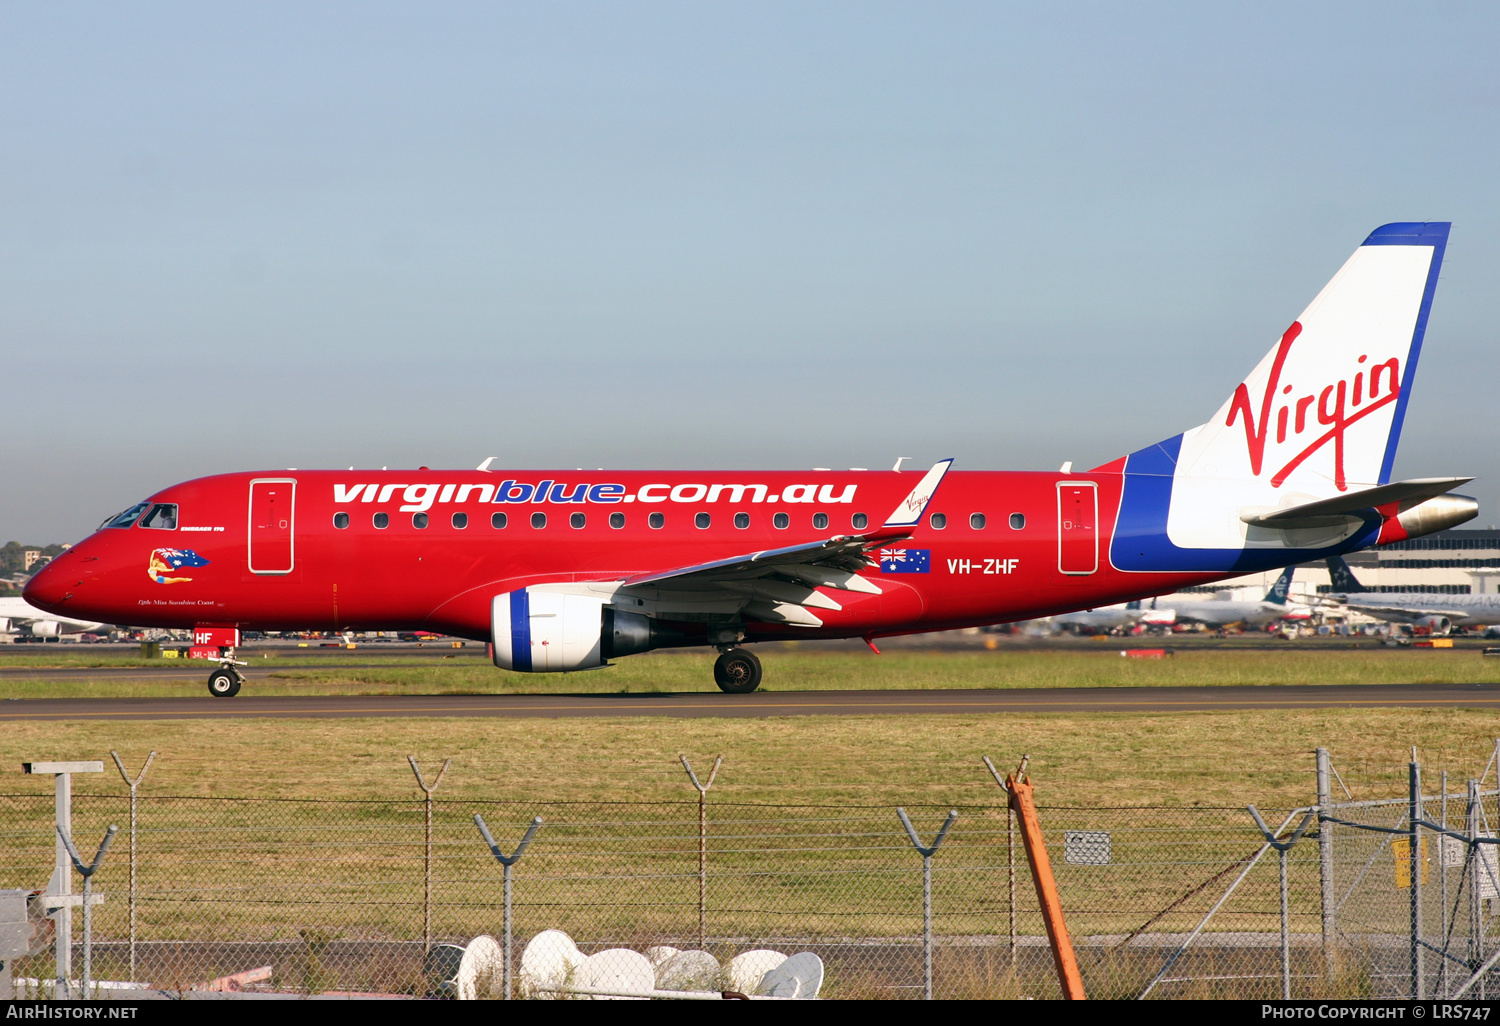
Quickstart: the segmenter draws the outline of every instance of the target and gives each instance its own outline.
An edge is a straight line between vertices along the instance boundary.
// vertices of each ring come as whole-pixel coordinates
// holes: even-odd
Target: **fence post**
[[[130,791],[129,886],[129,980],[134,981],[137,976],[137,865],[136,861],[137,809],[137,791],[157,753],[153,750],[149,754],[138,776],[132,779],[117,751],[111,750],[111,755]]]
[[[1290,931],[1287,856],[1290,849],[1298,843],[1313,821],[1314,813],[1311,809],[1305,814],[1302,821],[1288,841],[1277,841],[1277,832],[1269,830],[1253,804],[1247,807],[1269,845],[1277,851],[1278,857],[1280,904],[1280,941],[1282,996],[1283,1000],[1290,1000]]]
[[[509,1001],[512,997],[512,867],[522,856],[542,822],[542,818],[538,814],[532,821],[513,855],[508,857],[504,855],[492,836],[481,814],[475,814],[474,821],[484,841],[503,868],[503,929],[502,946],[503,968],[503,998]]]
[[[1414,759],[1409,765],[1409,798],[1408,821],[1410,888],[1410,999],[1422,1000],[1424,996],[1423,955],[1421,948],[1421,914],[1422,910],[1420,845],[1421,839],[1419,822],[1422,818],[1420,768],[1419,763]]]
[[[1017,951],[1016,889],[1014,838],[1014,813],[1009,800],[1009,790],[1004,779],[986,754],[982,760],[1002,790],[1007,796],[1007,872],[1008,894],[1008,937],[1009,957],[1011,968],[1015,970]],[[1018,774],[1024,774],[1029,758],[1029,754],[1025,754],[1021,761]]]
[[[938,849],[958,816],[957,810],[950,810],[931,847],[923,846],[903,807],[898,807],[896,811],[914,847],[923,858],[923,940],[924,1000],[933,1000],[933,941],[932,918],[931,865],[932,856]]]
[[[1454,840],[1445,833],[1448,828],[1448,770],[1441,770],[1440,781],[1440,826],[1444,832],[1439,834],[1436,842],[1437,852],[1437,864],[1440,888],[1440,934],[1445,955],[1450,943],[1448,893],[1448,884],[1446,854]],[[1439,963],[1438,994],[1445,997],[1449,991],[1449,957],[1442,957]]]
[[[442,767],[433,783],[429,786],[424,779],[414,755],[408,755],[408,760],[424,796],[425,822],[424,845],[424,889],[423,948],[424,956],[431,948],[431,901],[432,879],[432,796],[451,765],[451,759],[445,759]]]
[[[1325,820],[1331,813],[1331,760],[1328,748],[1320,747],[1316,749],[1316,780],[1319,821],[1318,840],[1322,943],[1325,973],[1333,972],[1336,956],[1336,903],[1334,869],[1334,826]]]
[[[91,881],[94,874],[98,871],[119,828],[111,823],[92,863],[86,866],[69,836],[59,824],[57,828],[59,836],[74,866],[84,879],[83,906],[83,949],[82,996],[84,1000],[89,1000],[92,980],[92,911],[93,901]]]
[[[706,948],[706,883],[707,867],[706,844],[706,794],[712,786],[723,760],[722,753],[716,757],[715,763],[706,783],[700,783],[685,755],[679,756],[691,782],[699,793],[699,880],[698,913],[699,923],[698,936],[700,949]]]
[[[1469,880],[1470,902],[1470,914],[1469,965],[1479,965],[1485,957],[1482,948],[1482,900],[1480,896],[1479,875],[1484,869],[1479,847],[1471,842],[1467,847],[1466,858]],[[1466,835],[1471,839],[1479,836],[1482,811],[1480,800],[1480,780],[1470,779],[1467,783]]]

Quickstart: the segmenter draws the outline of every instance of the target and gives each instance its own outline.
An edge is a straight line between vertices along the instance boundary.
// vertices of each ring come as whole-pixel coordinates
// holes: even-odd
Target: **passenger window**
[[[451,517],[451,524],[454,529],[466,529],[468,522],[468,514],[461,512],[454,512]]]
[[[531,515],[530,521],[531,525],[534,529],[540,529],[545,528],[547,521],[547,515],[542,512],[536,512]]]
[[[491,517],[491,524],[493,529],[502,529],[506,528],[508,520],[506,512],[494,512]]]
[[[648,524],[653,529],[661,529],[664,525],[664,514],[657,512],[652,512],[648,518]]]
[[[750,518],[748,513],[741,512],[735,514],[733,522],[736,529],[745,529],[749,527],[750,523]]]
[[[377,529],[387,529],[389,522],[389,517],[387,513],[383,512],[375,513],[372,519],[373,526]]]
[[[625,515],[620,512],[612,512],[609,517],[609,524],[612,529],[619,529],[624,527],[625,523]]]
[[[813,527],[818,530],[822,530],[827,528],[829,523],[829,516],[825,513],[815,513],[813,517]]]
[[[984,529],[986,525],[986,518],[984,514],[980,513],[972,513],[969,519],[971,529],[978,530]]]
[[[150,503],[142,502],[134,505],[125,511],[107,519],[100,525],[100,529],[109,528],[129,528],[141,514],[145,510],[149,507]]]
[[[785,529],[789,527],[789,515],[783,512],[779,512],[773,515],[773,526],[777,529]]]
[[[335,528],[340,530],[345,529],[349,526],[350,518],[348,512],[340,512],[335,514],[333,521]]]
[[[570,515],[570,526],[575,529],[581,529],[585,527],[586,523],[586,515],[581,512],[575,512]]]
[[[178,508],[176,504],[159,504],[154,505],[150,510],[141,520],[139,526],[146,528],[168,530],[175,530],[177,526],[177,518]]]
[[[867,528],[868,524],[868,518],[866,514],[862,513],[857,513],[853,515],[851,522],[854,529],[859,530],[863,530]]]
[[[706,512],[700,512],[695,515],[694,519],[695,527],[699,529],[705,529],[709,527],[711,522],[710,514]]]
[[[933,513],[930,518],[930,525],[934,530],[939,530],[945,529],[947,523],[945,514],[941,513]]]
[[[429,524],[429,515],[425,513],[415,513],[412,518],[413,527],[417,529],[426,529]]]
[[[1024,514],[1018,513],[1012,513],[1009,517],[1009,526],[1014,530],[1022,530],[1025,526],[1025,518]]]

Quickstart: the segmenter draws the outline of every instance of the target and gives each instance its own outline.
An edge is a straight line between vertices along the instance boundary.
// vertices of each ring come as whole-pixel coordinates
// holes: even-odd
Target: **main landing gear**
[[[208,690],[213,697],[230,698],[238,694],[245,678],[236,667],[247,664],[233,660],[233,649],[225,650],[220,667],[211,673],[208,679]]]
[[[714,676],[717,686],[724,692],[734,694],[742,694],[754,692],[758,687],[762,678],[762,667],[758,658],[749,650],[741,648],[730,648],[722,652],[714,665]]]

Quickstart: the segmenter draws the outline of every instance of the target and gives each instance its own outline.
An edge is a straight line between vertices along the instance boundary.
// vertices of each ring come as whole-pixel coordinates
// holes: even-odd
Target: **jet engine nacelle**
[[[32,621],[29,630],[30,634],[37,637],[61,637],[61,625],[58,621],[46,620]]]
[[[650,617],[610,607],[602,597],[544,590],[544,586],[522,589],[497,596],[492,603],[493,662],[501,668],[525,672],[562,672],[607,666],[610,659],[647,651],[657,646],[657,630]]]
[[[1450,493],[1440,495],[1403,510],[1396,517],[1410,539],[1455,527],[1476,517],[1479,510],[1478,501],[1470,497]]]
[[[1415,621],[1416,626],[1427,628],[1435,635],[1442,636],[1448,635],[1451,630],[1451,621],[1447,616],[1433,615],[1421,618]]]
[[[0,634],[10,633],[12,629],[11,622],[9,618],[0,617]]]

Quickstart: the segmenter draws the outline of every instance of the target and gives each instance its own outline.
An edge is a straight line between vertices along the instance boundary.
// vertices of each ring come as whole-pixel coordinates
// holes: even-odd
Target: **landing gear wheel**
[[[231,668],[220,668],[212,673],[208,680],[209,693],[215,697],[230,698],[238,694],[242,681],[241,677]]]
[[[740,648],[733,648],[720,655],[714,666],[714,676],[717,686],[724,692],[734,694],[744,694],[754,692],[758,687],[762,678],[762,666],[757,657],[750,651]]]

